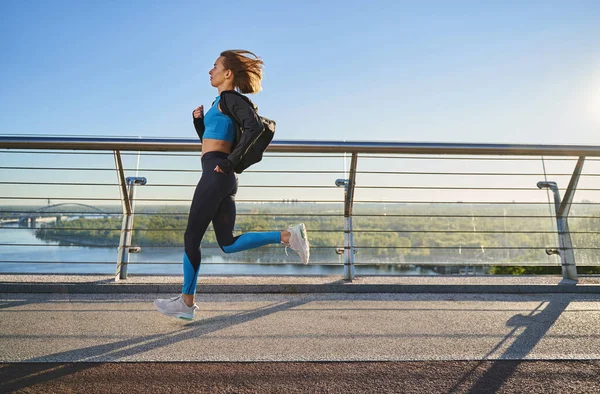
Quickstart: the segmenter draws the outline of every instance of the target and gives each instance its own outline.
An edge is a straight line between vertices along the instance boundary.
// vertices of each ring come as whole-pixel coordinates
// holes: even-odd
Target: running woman
[[[184,240],[183,272],[184,278],[182,294],[170,299],[158,299],[154,301],[155,309],[166,315],[186,319],[193,319],[194,313],[198,308],[194,301],[201,258],[200,244],[210,222],[212,222],[219,246],[226,253],[233,253],[266,245],[283,243],[298,253],[303,263],[307,264],[309,260],[309,246],[305,225],[301,223],[282,231],[258,232],[250,232],[237,236],[233,235],[236,214],[235,197],[238,186],[237,175],[233,169],[253,141],[250,137],[258,135],[262,129],[261,122],[251,104],[236,93],[221,93],[236,90],[241,93],[252,94],[261,91],[261,86],[263,61],[253,53],[245,50],[229,50],[221,53],[209,72],[211,85],[219,91],[214,103],[205,115],[203,105],[193,111],[194,126],[202,142],[202,174],[194,194],[189,214]],[[236,136],[236,122],[222,112],[233,114],[243,130],[242,136],[234,147]],[[227,112],[221,109],[226,106]]]

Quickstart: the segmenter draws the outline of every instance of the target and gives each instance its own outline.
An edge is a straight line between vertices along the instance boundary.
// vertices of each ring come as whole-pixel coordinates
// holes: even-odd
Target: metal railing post
[[[576,189],[584,163],[585,157],[579,157],[578,161],[575,168],[564,197],[561,202],[559,189],[556,182],[537,182],[537,188],[548,188],[553,192],[555,205],[556,216],[559,245],[559,249],[546,249],[548,255],[558,254],[561,258],[562,274],[564,279],[578,280],[578,277],[571,237],[568,225],[568,216]]]
[[[352,227],[352,210],[356,176],[357,158],[357,153],[353,153],[351,160],[349,179],[337,179],[335,183],[337,187],[344,186],[344,196],[344,251],[344,279],[351,281],[355,278],[354,253],[356,252],[354,247]]]
[[[134,203],[136,185],[145,185],[147,181],[145,177],[128,177],[124,179],[124,173],[120,153],[119,151],[115,151],[114,154],[119,180],[121,195],[121,199],[123,211],[123,217],[120,240],[118,249],[117,264],[115,278],[116,281],[127,279],[127,269],[130,253],[139,253],[140,249],[131,245],[134,217]]]

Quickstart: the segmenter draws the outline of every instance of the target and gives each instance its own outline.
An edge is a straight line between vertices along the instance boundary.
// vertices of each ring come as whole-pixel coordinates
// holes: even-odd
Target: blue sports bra
[[[233,120],[226,115],[220,112],[218,108],[218,104],[220,100],[220,96],[218,96],[210,109],[206,114],[204,118],[205,132],[204,130],[203,139],[213,139],[232,142],[232,144],[235,140],[235,132]]]

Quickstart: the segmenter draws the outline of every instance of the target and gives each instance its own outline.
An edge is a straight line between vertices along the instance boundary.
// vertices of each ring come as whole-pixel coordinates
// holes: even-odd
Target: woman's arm
[[[203,106],[201,106],[197,108],[192,112],[193,119],[193,123],[196,131],[201,141],[202,141],[204,132],[205,131]]]

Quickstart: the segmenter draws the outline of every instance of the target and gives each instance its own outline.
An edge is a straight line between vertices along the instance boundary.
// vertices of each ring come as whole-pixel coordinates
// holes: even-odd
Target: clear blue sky
[[[5,0],[0,3],[0,107],[0,134],[89,135],[196,138],[191,122],[191,110],[201,104],[210,105],[217,92],[209,85],[208,71],[222,49],[246,48],[260,55],[266,63],[263,92],[252,97],[264,115],[278,120],[277,139],[546,143],[598,145],[600,118],[600,1],[403,1],[399,0],[381,1],[127,1]]]

